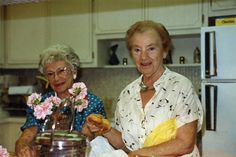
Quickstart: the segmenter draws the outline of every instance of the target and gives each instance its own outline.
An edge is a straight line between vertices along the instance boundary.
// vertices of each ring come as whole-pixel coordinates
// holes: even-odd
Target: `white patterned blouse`
[[[166,67],[164,72],[162,76],[154,83],[155,93],[143,109],[140,94],[140,84],[142,76],[137,79],[128,85],[121,93],[118,100],[117,107],[115,113],[115,128],[122,132],[122,137],[127,147],[131,150],[135,150],[143,147],[144,142],[146,138],[152,131],[155,128],[160,124],[172,118],[176,118],[177,129],[185,124],[193,121],[198,120],[198,131],[202,130],[201,129],[203,118],[203,112],[201,104],[199,99],[196,93],[190,80],[183,76],[175,72],[171,71]],[[193,152],[195,156],[199,156],[196,146]]]

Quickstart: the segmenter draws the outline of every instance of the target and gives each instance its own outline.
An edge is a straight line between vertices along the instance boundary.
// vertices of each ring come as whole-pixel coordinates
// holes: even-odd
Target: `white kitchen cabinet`
[[[95,32],[96,34],[115,33],[123,33],[135,22],[144,19],[144,9],[143,11],[144,5],[144,0],[118,0],[120,1],[114,0],[94,0],[94,7],[95,15],[94,13],[95,27]]]
[[[20,127],[22,126],[25,121],[25,118],[4,118],[6,119],[1,119],[0,124],[0,145],[1,145],[6,148],[7,148],[8,152],[14,152],[15,150],[15,143],[16,141],[19,137],[21,133]]]
[[[202,18],[202,0],[172,0],[168,1],[164,0],[122,0],[118,1],[114,0],[95,0],[94,6],[95,6],[95,16],[96,34],[111,33],[115,34],[118,33],[125,33],[130,26],[137,21],[146,19],[147,20],[152,20],[157,21],[163,23],[172,34],[186,34],[199,33],[201,27],[203,23]]]
[[[91,0],[54,0],[49,2],[49,20],[48,18],[49,26],[49,31],[48,37],[50,45],[59,43],[64,44],[70,45],[71,47],[75,49],[79,56],[83,67],[90,66],[93,62],[94,56],[92,50],[92,4]]]
[[[170,34],[185,34],[200,33],[200,28],[203,24],[202,19],[202,0],[157,0],[147,0],[146,3],[146,17],[147,19],[157,21],[165,25],[168,30],[169,30]]]
[[[6,33],[5,39],[6,45],[6,67],[23,68],[34,68],[38,66],[39,59],[39,55],[47,46],[47,41],[46,12],[46,3],[30,3],[24,4],[10,5],[6,7],[6,21],[5,19],[6,25],[5,29]]]
[[[79,56],[83,67],[90,66],[93,64],[94,55],[92,51],[92,4],[91,0],[54,0],[37,3],[31,3],[11,5],[6,7],[6,67],[21,68],[37,68],[39,60],[39,55],[47,47],[54,44],[66,44],[75,49]]]
[[[2,66],[4,62],[4,24],[3,21],[4,23],[3,18],[3,6],[0,5],[0,66]]]
[[[232,15],[236,15],[236,0],[208,0],[208,16],[221,16]]]

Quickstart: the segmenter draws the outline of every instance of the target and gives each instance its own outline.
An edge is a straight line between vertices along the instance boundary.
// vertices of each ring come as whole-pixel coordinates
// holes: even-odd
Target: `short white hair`
[[[79,56],[75,53],[74,49],[67,45],[59,44],[55,44],[57,45],[53,45],[43,51],[43,52],[40,56],[39,68],[38,68],[41,73],[44,73],[46,63],[47,64],[52,63],[56,61],[64,61],[70,66],[71,70],[75,72],[79,69],[80,63]]]

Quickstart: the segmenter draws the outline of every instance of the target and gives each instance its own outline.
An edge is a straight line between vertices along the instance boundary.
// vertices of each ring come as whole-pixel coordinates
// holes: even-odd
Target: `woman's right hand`
[[[16,148],[16,153],[18,157],[37,157],[36,154],[36,149],[35,149],[24,142],[23,141],[19,141],[18,143],[17,141]]]
[[[110,131],[111,127],[110,122],[106,119],[102,117],[104,116],[97,114],[91,114],[87,117],[86,122],[86,123],[90,131],[96,134],[103,134],[109,131]]]
[[[18,140],[16,142],[15,148],[15,152],[18,156],[19,157],[36,157],[36,150],[32,145],[34,140],[37,133],[37,128],[38,127],[34,126],[33,127],[25,129],[22,133]]]

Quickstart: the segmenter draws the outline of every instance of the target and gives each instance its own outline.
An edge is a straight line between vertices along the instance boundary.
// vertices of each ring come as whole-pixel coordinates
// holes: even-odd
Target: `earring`
[[[73,74],[73,79],[76,79],[77,75],[75,74]]]

